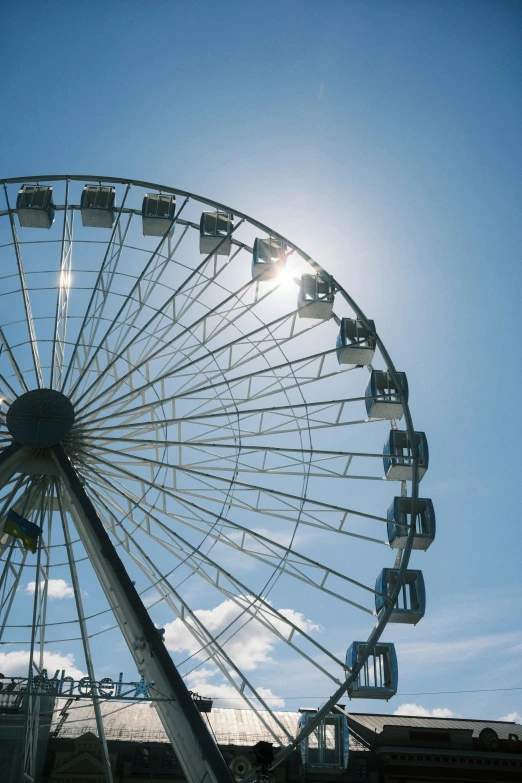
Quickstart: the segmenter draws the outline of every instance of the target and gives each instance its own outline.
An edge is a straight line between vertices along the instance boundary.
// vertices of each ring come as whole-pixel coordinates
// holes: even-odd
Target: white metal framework
[[[398,374],[374,326],[339,283],[287,238],[236,210],[178,189],[124,179],[75,175],[3,180],[5,203],[0,216],[0,532],[10,508],[42,529],[35,555],[7,532],[0,536],[0,654],[16,652],[32,674],[50,667],[45,656],[73,651],[75,664],[94,681],[107,671],[107,653],[122,638],[139,673],[155,684],[151,694],[188,781],[226,781],[231,776],[182,682],[202,682],[219,692],[233,692],[261,717],[271,706],[273,682],[261,679],[273,653],[286,683],[298,671],[333,695],[305,728],[311,733],[357,677],[380,638],[402,588],[414,539],[420,458],[414,449],[400,454],[411,480],[399,482],[399,494],[410,499],[397,556],[389,551],[387,510],[398,486],[383,476],[383,444],[390,434],[390,410],[398,410],[407,442],[416,443],[403,372]],[[34,780],[41,706],[36,695],[29,700],[23,773]],[[346,650],[364,623],[368,630],[363,654],[351,671],[339,651],[340,630]],[[383,418],[368,417],[368,372],[386,370],[387,385],[372,396]],[[277,764],[298,742],[274,716],[277,732],[265,722],[279,749]],[[92,690],[107,781],[112,779],[97,690]],[[394,566],[393,592],[380,593],[374,582],[383,568]],[[246,660],[236,641],[261,638],[263,647]],[[17,192],[29,183],[32,202],[23,191],[23,221],[17,219]],[[73,593],[75,600],[53,599],[58,588]],[[226,624],[216,624],[214,610],[228,611]],[[75,411],[72,425],[64,412],[69,402]]]

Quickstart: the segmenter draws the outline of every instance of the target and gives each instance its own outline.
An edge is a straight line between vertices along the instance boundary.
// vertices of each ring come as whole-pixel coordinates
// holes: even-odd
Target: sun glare
[[[285,290],[294,290],[299,283],[299,278],[295,275],[289,270],[285,268],[280,271],[278,275],[278,286]]]
[[[71,273],[66,271],[60,273],[60,275],[59,284],[61,288],[70,288],[72,277]]]

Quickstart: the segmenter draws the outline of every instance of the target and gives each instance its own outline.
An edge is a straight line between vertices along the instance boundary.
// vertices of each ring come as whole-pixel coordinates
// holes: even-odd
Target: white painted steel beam
[[[226,783],[233,780],[231,773],[209,732],[197,708],[122,563],[93,505],[61,445],[52,447],[52,453],[69,498],[71,512],[78,532],[140,674],[149,682],[154,682],[156,691],[166,700],[157,702],[156,707],[170,741],[189,783],[200,783],[204,780],[213,783]]]

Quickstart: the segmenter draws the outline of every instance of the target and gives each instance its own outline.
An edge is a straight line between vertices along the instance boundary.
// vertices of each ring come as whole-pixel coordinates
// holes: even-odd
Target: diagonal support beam
[[[9,446],[3,449],[0,453],[0,490],[7,483],[14,473],[16,473],[24,459],[24,454],[23,447],[19,444],[13,441]]]
[[[232,783],[233,777],[217,746],[211,736],[196,706],[149,615],[76,472],[61,445],[56,445],[52,447],[53,457],[69,498],[71,512],[79,534],[139,671],[146,681],[155,682],[155,691],[161,694],[162,700],[157,702],[156,707],[173,748],[189,783]]]

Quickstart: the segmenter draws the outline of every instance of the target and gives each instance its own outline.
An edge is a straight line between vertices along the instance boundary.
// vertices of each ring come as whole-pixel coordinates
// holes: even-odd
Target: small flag
[[[42,529],[35,524],[24,518],[12,509],[10,509],[5,522],[3,532],[22,540],[23,545],[25,549],[30,551],[34,554],[36,551],[38,537],[42,534]]]

